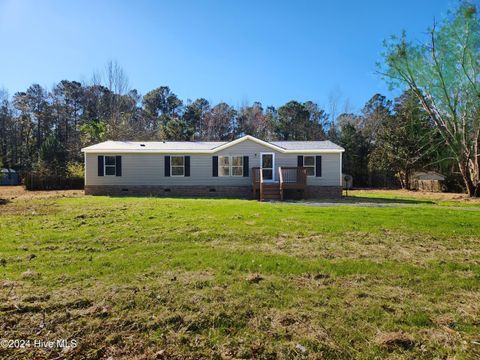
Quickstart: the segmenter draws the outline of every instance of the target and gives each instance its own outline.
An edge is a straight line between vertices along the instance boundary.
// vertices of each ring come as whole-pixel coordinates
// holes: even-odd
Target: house
[[[275,141],[269,142],[247,135],[230,142],[149,142],[107,141],[81,149],[85,157],[85,193],[93,195],[119,195],[123,194],[163,196],[257,198],[261,200],[282,199],[290,193],[298,193],[307,198],[341,196],[342,186],[342,156],[343,148],[329,141]]]

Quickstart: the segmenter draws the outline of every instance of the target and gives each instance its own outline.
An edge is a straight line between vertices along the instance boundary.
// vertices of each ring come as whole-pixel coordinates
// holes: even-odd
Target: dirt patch
[[[413,348],[415,345],[415,341],[411,337],[406,334],[402,332],[391,332],[389,333],[382,333],[376,336],[375,342],[379,345],[391,351],[398,349],[402,349],[407,350]]]
[[[0,205],[4,203],[5,204],[12,200],[19,199],[45,198],[68,197],[73,197],[84,196],[84,190],[62,190],[40,191],[29,191],[25,190],[22,186],[0,186]]]
[[[21,274],[22,279],[36,279],[40,277],[40,274],[37,272],[29,269]]]
[[[246,279],[248,282],[253,283],[258,283],[264,279],[260,274],[256,274],[256,273],[254,274],[250,274]]]
[[[457,193],[439,193],[420,191],[396,190],[386,190],[366,189],[361,190],[354,190],[348,191],[349,195],[356,196],[368,196],[369,194],[374,195],[380,195],[384,194],[390,196],[394,196],[411,198],[415,198],[421,200],[446,201],[456,201],[474,204],[480,204],[480,198],[470,198],[467,194]]]

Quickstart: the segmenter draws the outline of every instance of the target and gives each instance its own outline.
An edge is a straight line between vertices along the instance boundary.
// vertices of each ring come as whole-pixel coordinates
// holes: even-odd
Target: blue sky
[[[278,106],[292,99],[301,101],[312,100],[328,108],[328,99],[333,93],[349,99],[352,110],[358,110],[376,92],[392,95],[375,71],[375,64],[379,59],[384,39],[405,29],[412,38],[421,40],[434,17],[441,18],[456,2],[452,0],[328,0],[255,1],[251,0],[145,1],[107,1],[0,0],[0,88],[6,88],[10,94],[24,90],[33,82],[49,87],[63,79],[88,81],[94,71],[102,69],[108,60],[116,60],[126,70],[131,86],[143,94],[161,85],[167,85],[183,100],[204,97],[213,102],[224,101],[236,106],[255,101]]]

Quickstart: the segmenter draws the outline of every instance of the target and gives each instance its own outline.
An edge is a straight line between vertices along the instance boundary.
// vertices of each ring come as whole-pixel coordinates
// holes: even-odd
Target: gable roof
[[[412,174],[412,178],[419,180],[439,180],[443,181],[445,180],[445,176],[437,172],[433,171],[429,171],[421,172],[423,171],[419,171]]]
[[[87,153],[184,153],[214,153],[226,149],[243,142],[249,140],[281,153],[339,153],[344,151],[343,148],[329,141],[281,141],[267,142],[249,135],[247,135],[229,142],[202,142],[204,141],[192,142],[185,141],[179,142],[172,142],[168,141],[158,142],[143,142],[121,141],[107,141],[83,148],[81,151]]]

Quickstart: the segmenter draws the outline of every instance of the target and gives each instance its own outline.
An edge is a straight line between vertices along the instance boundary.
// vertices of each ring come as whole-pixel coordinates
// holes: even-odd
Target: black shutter
[[[218,156],[213,156],[212,159],[212,176],[214,177],[218,177]]]
[[[321,177],[322,175],[322,156],[317,156],[315,157],[316,163],[316,177]]]
[[[164,159],[164,176],[166,177],[170,177],[170,156],[165,156]]]
[[[120,156],[116,156],[116,176],[122,176],[122,157]]]
[[[185,156],[184,158],[184,162],[185,170],[184,174],[186,177],[190,176],[190,156]]]
[[[303,167],[303,156],[301,155],[300,154],[297,158],[297,166],[299,167]]]
[[[248,156],[244,156],[243,159],[243,176],[245,177],[249,177],[249,158]]]
[[[104,156],[98,156],[98,176],[104,176]]]

